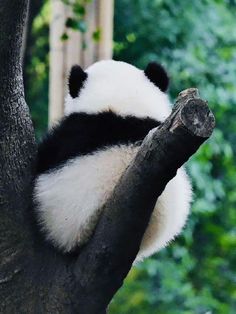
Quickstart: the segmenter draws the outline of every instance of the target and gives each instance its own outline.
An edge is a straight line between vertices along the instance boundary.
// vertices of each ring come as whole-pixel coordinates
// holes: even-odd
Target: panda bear
[[[48,240],[64,252],[70,252],[84,245],[91,237],[101,213],[101,208],[109,197],[120,178],[135,156],[143,140],[150,130],[159,126],[171,112],[169,99],[166,93],[169,82],[168,76],[164,68],[158,63],[149,63],[144,71],[124,62],[107,60],[95,63],[85,71],[78,65],[72,67],[68,83],[69,93],[65,101],[65,117],[55,126],[48,133],[39,145],[38,154],[37,175],[35,180],[34,193],[37,220]],[[166,245],[179,234],[185,223],[189,212],[192,195],[190,181],[182,167],[168,184],[156,203],[147,228],[143,237],[136,261],[140,261],[158,251]]]

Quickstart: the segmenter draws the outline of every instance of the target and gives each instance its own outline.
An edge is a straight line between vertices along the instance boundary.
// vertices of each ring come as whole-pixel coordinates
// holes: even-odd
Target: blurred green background
[[[189,162],[187,167],[193,183],[195,196],[191,215],[184,231],[178,239],[167,248],[132,269],[124,284],[110,305],[110,314],[167,314],[204,314],[218,313],[227,314],[236,314],[236,176],[234,155],[236,151],[236,0],[202,0],[194,1],[182,0],[178,1],[166,0],[116,0],[115,5],[114,46],[114,58],[125,61],[144,68],[149,61],[156,60],[165,65],[171,77],[170,95],[173,101],[181,90],[190,87],[196,87],[200,90],[202,98],[207,99],[216,117],[217,126],[212,137]],[[49,7],[46,1],[34,17],[24,65],[26,98],[31,111],[38,139],[47,129],[48,84],[49,63],[48,59]]]

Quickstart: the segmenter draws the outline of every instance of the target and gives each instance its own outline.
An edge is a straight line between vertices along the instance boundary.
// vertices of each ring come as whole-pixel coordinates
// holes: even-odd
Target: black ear
[[[80,89],[82,88],[84,83],[88,76],[89,75],[85,72],[83,70],[79,65],[74,65],[71,69],[69,77],[69,83],[68,81],[69,88],[69,92],[72,98],[74,98],[78,97]]]
[[[144,71],[145,74],[150,81],[158,87],[159,87],[162,92],[166,92],[167,89],[169,84],[169,78],[166,71],[165,70],[161,65],[155,62],[150,62]]]

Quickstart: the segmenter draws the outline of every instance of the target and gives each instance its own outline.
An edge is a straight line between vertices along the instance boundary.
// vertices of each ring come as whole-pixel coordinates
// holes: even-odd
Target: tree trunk
[[[111,197],[104,206],[102,216],[90,241],[79,253],[72,255],[64,255],[45,242],[38,231],[30,203],[33,168],[36,151],[32,125],[24,98],[20,57],[22,38],[27,5],[27,0],[0,0],[0,112],[0,163],[1,167],[0,186],[0,313],[54,313],[105,314],[108,305],[116,291],[120,288],[136,256],[144,233],[156,200],[167,184],[174,176],[177,170],[198,148],[210,135],[214,126],[214,119],[205,102],[200,100],[194,88],[181,93],[170,117],[157,129],[151,131],[144,141],[137,155],[120,180]]]
[[[9,309],[13,309],[11,304],[13,299],[18,299],[18,293],[17,289],[24,288],[24,283],[20,285],[19,278],[23,268],[23,261],[30,242],[29,229],[26,224],[27,211],[29,206],[31,191],[32,172],[36,150],[32,123],[29,116],[29,112],[24,99],[24,94],[21,63],[21,51],[22,37],[27,9],[27,0],[1,0],[0,3],[0,48],[0,139],[0,165],[1,169],[0,184],[0,301],[0,313],[10,313]]]

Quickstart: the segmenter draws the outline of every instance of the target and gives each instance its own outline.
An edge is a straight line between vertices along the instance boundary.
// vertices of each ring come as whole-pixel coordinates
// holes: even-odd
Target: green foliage
[[[68,40],[69,38],[68,34],[65,32],[61,35],[61,40],[64,41]]]
[[[37,138],[41,137],[47,128],[48,120],[48,96],[49,74],[49,3],[46,1],[38,15],[34,20],[32,29],[29,35],[30,39],[29,46],[27,47],[27,51],[24,68],[24,77],[26,100],[29,106],[36,131]]]
[[[187,314],[194,313],[236,313],[236,190],[235,185],[236,177],[234,156],[236,152],[236,125],[234,120],[236,115],[236,89],[235,84],[236,62],[236,33],[232,30],[236,29],[236,5],[234,1],[205,0],[193,1],[172,1],[122,0],[116,2],[115,19],[115,58],[132,63],[142,68],[150,61],[155,60],[164,64],[170,73],[171,79],[170,94],[174,100],[181,90],[190,87],[198,87],[202,97],[207,99],[216,117],[217,127],[212,137],[189,162],[188,169],[193,182],[195,196],[190,217],[184,233],[172,245],[132,270],[124,286],[118,293],[110,308],[110,314],[121,313],[164,313],[172,314],[183,313]]]
[[[49,34],[50,12],[50,4],[48,0],[44,0],[41,10],[36,17],[29,33],[30,39],[28,44],[24,67],[24,78],[26,99],[31,111],[33,121],[36,131],[36,136],[39,140],[46,131],[48,122],[48,104],[49,100],[48,97],[49,75]],[[66,21],[66,30],[61,36],[61,40],[65,41],[69,39],[67,29],[71,29],[84,33],[87,31],[87,26],[85,20],[86,6],[94,0],[60,0],[71,8],[72,14]],[[91,36],[91,40],[97,42],[100,40],[102,32],[100,28],[95,28]],[[83,40],[83,48],[86,48],[86,42],[84,37]]]
[[[92,37],[95,42],[99,42],[101,38],[101,29],[98,28],[98,29],[93,32]]]
[[[66,27],[70,28],[74,30],[78,30],[83,33],[86,32],[87,27],[85,21],[83,20],[78,20],[75,18],[73,18],[69,17],[68,19],[67,17],[66,23]]]
[[[86,9],[86,5],[90,2],[92,1],[88,0],[77,0],[73,1],[67,0],[61,0],[62,2],[71,8],[71,16],[67,18],[66,23],[65,21],[65,26],[67,29],[71,29],[74,31],[78,31],[82,33],[85,33],[87,29],[87,25],[85,19]],[[66,31],[62,36],[62,40],[67,40],[69,37]]]
[[[61,38],[64,42],[65,41],[70,38],[69,37],[68,33],[68,29],[81,32],[82,34],[86,33],[88,26],[87,28],[87,23],[85,18],[86,16],[86,12],[88,8],[88,4],[92,2],[94,0],[60,0],[69,7],[70,7],[71,11],[71,16],[67,18],[66,22],[65,23],[66,31],[62,34]],[[100,29],[95,29],[92,34],[91,39],[95,41],[93,42],[99,42],[101,33]],[[85,50],[87,46],[87,44],[85,38],[83,38],[83,46]]]

